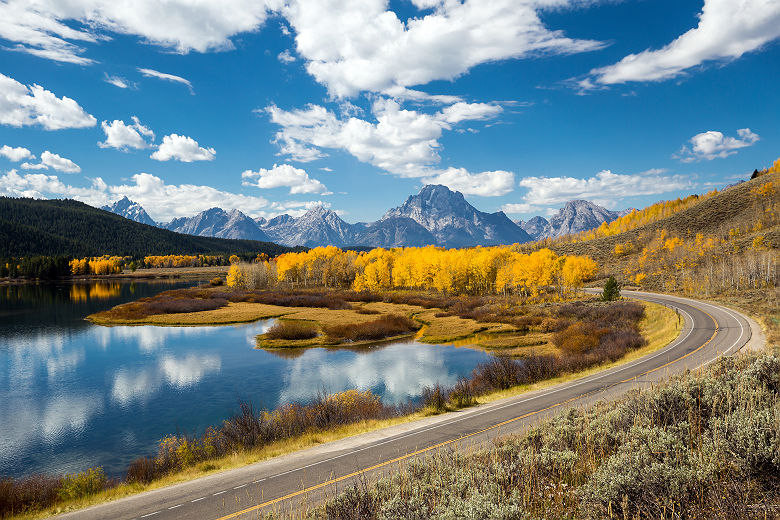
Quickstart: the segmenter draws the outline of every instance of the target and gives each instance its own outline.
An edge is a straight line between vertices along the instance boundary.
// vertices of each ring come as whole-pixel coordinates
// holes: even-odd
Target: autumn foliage
[[[464,249],[446,249],[430,246],[419,248],[387,249],[379,248],[366,252],[343,251],[335,247],[316,248],[306,252],[284,254],[274,260],[278,280],[294,287],[332,287],[374,292],[395,289],[435,290],[445,294],[518,294],[529,297],[535,297],[552,288],[561,296],[575,291],[598,273],[598,265],[587,256],[559,256],[547,248],[527,254],[518,252],[514,246],[480,247]]]

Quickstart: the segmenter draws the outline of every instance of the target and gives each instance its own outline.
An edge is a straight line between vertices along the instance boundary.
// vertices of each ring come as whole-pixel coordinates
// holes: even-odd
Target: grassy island
[[[434,293],[400,291],[379,293],[319,289],[299,290],[226,290],[219,286],[166,291],[156,296],[121,305],[87,317],[94,323],[104,325],[204,326],[243,323],[272,318],[278,319],[276,324],[257,338],[257,347],[265,349],[293,349],[315,347],[352,347],[406,338],[432,344],[455,343],[514,357],[534,355],[580,355],[597,346],[602,337],[611,338],[621,353],[655,341],[644,339],[643,335],[658,335],[667,343],[678,329],[678,318],[673,311],[657,305],[622,302],[605,303],[589,298],[566,302],[527,303],[511,296],[446,296]],[[591,338],[591,346],[583,344],[584,338]],[[592,318],[587,324],[582,319],[587,317]]]

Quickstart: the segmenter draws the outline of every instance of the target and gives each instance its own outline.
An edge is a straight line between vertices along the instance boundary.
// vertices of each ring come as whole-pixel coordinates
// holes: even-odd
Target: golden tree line
[[[273,260],[231,266],[227,280],[228,286],[257,288],[276,282],[283,282],[292,286],[349,288],[359,291],[378,291],[394,289],[434,290],[449,294],[479,294],[510,293],[536,297],[553,289],[559,297],[574,292],[598,273],[599,267],[595,261],[586,256],[558,255],[547,248],[527,254],[518,251],[518,246],[479,247],[462,249],[445,249],[433,246],[390,249],[377,248],[366,252],[345,251],[331,246],[315,248],[305,252],[283,254]]]
[[[197,255],[150,255],[143,258],[143,266],[147,268],[196,267],[218,265],[223,261],[223,256]]]
[[[74,259],[69,262],[72,275],[86,275],[93,274],[97,275],[116,274],[122,271],[126,258],[117,256],[110,256],[106,255],[101,257],[91,257],[79,259]]]

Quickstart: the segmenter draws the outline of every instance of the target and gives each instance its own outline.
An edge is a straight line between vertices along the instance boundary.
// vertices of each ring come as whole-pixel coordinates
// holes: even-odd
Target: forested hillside
[[[88,256],[111,255],[141,257],[148,255],[183,254],[255,254],[264,253],[274,257],[292,249],[269,242],[223,239],[185,235],[134,222],[106,211],[100,210],[73,200],[46,200],[0,197],[0,257],[53,256],[84,257]]]

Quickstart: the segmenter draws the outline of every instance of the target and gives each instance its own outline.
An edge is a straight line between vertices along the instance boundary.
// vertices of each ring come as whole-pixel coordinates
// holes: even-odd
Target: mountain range
[[[410,196],[402,205],[389,210],[377,222],[348,224],[335,212],[319,205],[298,218],[285,214],[269,219],[261,218],[253,219],[236,209],[211,208],[192,217],[177,218],[167,223],[155,224],[143,208],[126,198],[102,208],[135,221],[154,225],[176,232],[199,236],[270,241],[287,246],[315,247],[329,245],[340,247],[404,247],[436,245],[450,248],[520,243],[582,231],[597,227],[603,222],[611,222],[626,212],[611,211],[593,203],[581,200],[570,201],[555,215],[548,220],[542,217],[535,217],[525,222],[521,221],[513,222],[503,212],[487,213],[479,211],[466,200],[461,193],[440,185],[426,185],[418,194]]]
[[[569,202],[548,220],[540,216],[533,217],[527,221],[516,221],[517,225],[524,229],[535,241],[547,238],[555,238],[566,235],[578,233],[599,227],[604,222],[609,223],[632,212],[634,208],[618,211],[612,211],[592,202],[584,200],[573,200]]]

